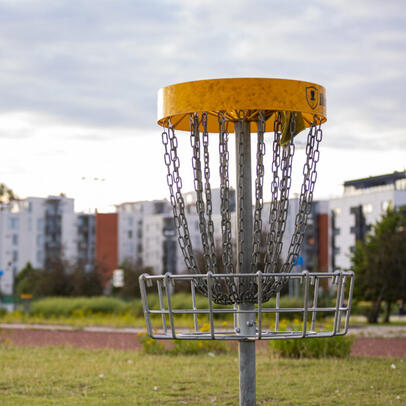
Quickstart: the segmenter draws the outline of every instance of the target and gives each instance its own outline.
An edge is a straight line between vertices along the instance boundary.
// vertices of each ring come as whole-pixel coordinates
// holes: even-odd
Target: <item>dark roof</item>
[[[357,189],[362,189],[379,186],[394,184],[397,180],[406,178],[406,171],[400,172],[395,171],[394,173],[388,174],[359,179],[353,180],[348,181],[344,182],[344,187],[354,187]]]

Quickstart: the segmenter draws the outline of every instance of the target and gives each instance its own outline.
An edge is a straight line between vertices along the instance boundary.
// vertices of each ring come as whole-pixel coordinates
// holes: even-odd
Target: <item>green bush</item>
[[[352,303],[351,310],[351,314],[356,315],[368,316],[368,315],[371,311],[372,306],[373,308],[373,303],[369,301],[362,301],[354,300]],[[380,305],[379,311],[382,312],[384,307],[382,302]]]
[[[215,354],[221,354],[230,352],[231,348],[230,345],[223,341],[203,340],[171,340],[169,345],[165,346],[162,341],[151,338],[144,333],[138,333],[138,337],[142,345],[145,352],[149,354],[187,355],[191,355],[206,354],[210,353]]]
[[[333,337],[297,339],[277,340],[271,340],[269,344],[271,350],[279,356],[287,358],[326,358],[331,357],[340,358],[344,358],[350,355],[353,338],[350,336],[335,336]]]
[[[109,297],[95,297],[91,298],[81,297],[75,298],[53,297],[42,299],[33,302],[31,308],[32,308],[31,313],[34,315],[41,315],[45,317],[65,317],[74,316],[79,314],[94,314],[98,313],[107,314],[123,314],[131,310],[131,304],[120,299]]]

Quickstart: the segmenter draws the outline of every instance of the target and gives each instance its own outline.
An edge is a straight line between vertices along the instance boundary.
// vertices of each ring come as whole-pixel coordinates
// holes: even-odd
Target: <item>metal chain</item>
[[[304,238],[308,217],[311,211],[314,189],[317,178],[317,164],[320,158],[319,145],[323,137],[323,133],[321,127],[321,122],[315,116],[307,137],[306,154],[306,161],[303,168],[303,181],[299,201],[299,208],[295,220],[295,230],[292,236],[288,252],[288,256],[282,270],[284,272],[290,272],[293,266],[297,263]]]
[[[264,141],[265,125],[265,119],[263,111],[260,111],[258,116],[257,127],[257,137],[256,168],[255,193],[255,208],[254,213],[253,236],[252,272],[255,272],[259,270],[261,244],[262,222],[263,196],[264,171],[263,158],[265,154],[265,145]]]
[[[220,166],[219,170],[220,174],[220,186],[221,208],[221,220],[222,242],[222,254],[225,273],[234,273],[233,256],[232,252],[231,219],[229,200],[229,163],[228,140],[228,132],[226,126],[226,120],[224,115],[221,111],[218,115],[219,129],[219,148]]]
[[[307,137],[306,154],[306,161],[303,168],[303,181],[299,201],[299,209],[295,219],[295,230],[290,242],[287,259],[279,271],[278,264],[281,253],[289,205],[289,192],[291,187],[292,161],[295,150],[293,140],[296,129],[295,113],[292,114],[289,122],[291,139],[286,146],[281,147],[282,120],[281,114],[277,111],[274,122],[274,136],[272,148],[272,176],[271,191],[272,197],[269,216],[270,230],[266,244],[265,265],[264,273],[277,272],[289,272],[297,262],[304,237],[307,221],[310,214],[314,188],[317,177],[317,165],[320,156],[319,147],[323,135],[320,120],[315,117]],[[234,270],[231,228],[228,139],[227,121],[222,111],[218,115],[219,128],[220,184],[222,247],[222,256],[225,272],[230,274],[229,278],[214,278],[212,292],[214,302],[221,304],[256,302],[257,285],[241,281],[238,288],[233,276]],[[203,113],[200,122],[198,113],[191,116],[191,126],[190,139],[193,152],[192,162],[196,195],[196,205],[205,260],[207,268],[215,274],[217,268],[216,259],[210,178],[209,155],[209,143],[207,127],[207,113]],[[189,272],[198,273],[185,212],[185,204],[182,194],[182,180],[179,173],[180,163],[177,152],[178,144],[173,127],[169,121],[168,128],[162,132],[162,141],[165,148],[164,160],[167,168],[167,181],[170,193],[170,199],[180,248]],[[262,222],[265,145],[264,141],[265,125],[265,114],[259,111],[258,118],[258,139],[257,139],[253,249],[251,268],[256,271],[260,262]],[[242,208],[243,192],[243,177],[239,176],[237,184],[240,199],[238,228],[240,237],[237,259],[241,266],[243,258],[241,249],[244,237]],[[286,283],[286,278],[270,278],[263,283],[263,301],[267,300]],[[194,281],[196,286],[202,294],[207,295],[207,284]],[[239,148],[239,162],[241,175],[244,164],[243,150]],[[203,127],[202,136],[204,169],[202,173],[200,125]]]
[[[196,209],[199,219],[199,228],[206,267],[208,271],[215,272],[209,247],[205,214],[205,204],[203,200],[203,185],[202,180],[201,157],[199,122],[199,117],[196,112],[190,119],[191,130],[190,135],[190,140],[193,152],[192,163],[194,179],[194,187],[196,194]]]
[[[274,139],[273,175],[274,180],[272,186],[272,199],[270,215],[270,236],[268,244],[268,251],[265,268],[265,273],[273,272],[277,272],[277,268],[282,249],[283,241],[283,237],[286,227],[286,221],[288,213],[289,203],[289,194],[291,186],[292,162],[295,149],[293,142],[293,138],[296,128],[295,116],[293,114],[290,123],[290,142],[286,145],[282,147],[282,157],[280,157],[280,147],[279,143],[282,125],[280,115],[278,112],[274,125],[274,130],[275,134]],[[280,190],[279,201],[277,191],[275,188],[278,184]],[[279,170],[279,162],[281,169],[281,179],[279,180],[278,172]]]
[[[272,147],[273,151],[272,162],[272,175],[273,177],[271,185],[271,196],[272,194],[269,216],[269,222],[270,228],[267,242],[267,246],[265,258],[265,267],[264,272],[268,273],[272,272],[271,266],[273,254],[277,239],[276,230],[278,215],[278,207],[279,187],[280,181],[279,177],[280,159],[280,141],[282,130],[281,114],[277,111],[274,122],[274,138]]]
[[[272,269],[276,270],[279,259],[281,254],[283,242],[282,242],[284,233],[286,228],[286,222],[288,214],[289,202],[289,194],[291,185],[292,165],[292,161],[295,150],[293,142],[293,137],[292,135],[290,142],[286,145],[282,147],[281,172],[280,193],[280,198],[278,206],[277,223],[276,239],[271,262]]]
[[[214,230],[214,224],[212,218],[212,200],[210,180],[209,152],[209,139],[207,127],[207,113],[202,113],[202,120],[203,132],[202,136],[203,140],[204,167],[205,191],[206,205],[207,225],[207,229],[209,249],[209,254],[211,258],[213,269],[217,269],[217,262],[215,245]]]
[[[188,271],[194,273],[198,273],[198,271],[193,253],[191,240],[185,213],[185,203],[181,192],[182,186],[182,180],[179,173],[180,161],[177,154],[178,142],[172,125],[168,122],[168,131],[164,130],[162,133],[162,142],[165,148],[164,161],[167,168],[167,182],[170,194],[170,201],[172,208],[175,226],[178,237],[178,242]]]
[[[274,208],[272,213],[274,224],[271,223],[272,233],[269,240],[269,244],[270,251],[268,255],[265,267],[265,272],[279,272],[278,265],[282,251],[283,241],[283,237],[286,227],[286,222],[288,214],[289,204],[289,194],[291,186],[292,164],[295,148],[293,142],[294,136],[296,129],[296,124],[295,113],[293,113],[289,122],[290,140],[288,144],[282,147],[281,170],[281,179],[279,183],[280,195],[279,200],[276,205],[276,210]],[[275,280],[268,277],[264,283],[263,289],[265,297],[270,297],[275,291]],[[275,122],[275,139],[280,140],[279,131],[281,128],[281,118],[279,114]],[[280,285],[279,278],[276,284]]]
[[[238,246],[238,261],[240,272],[241,272],[243,261],[244,256],[243,252],[244,240],[244,180],[244,166],[245,162],[243,144],[244,134],[245,133],[241,132],[239,138],[239,155],[238,159],[239,165],[238,190],[239,200],[238,204],[239,210],[238,220],[239,218],[238,227],[238,239],[239,237]],[[245,280],[240,280],[240,285],[244,284]],[[242,112],[242,118],[243,120],[246,112]],[[238,112],[238,115],[241,116],[241,112]],[[243,130],[243,127],[240,128]]]

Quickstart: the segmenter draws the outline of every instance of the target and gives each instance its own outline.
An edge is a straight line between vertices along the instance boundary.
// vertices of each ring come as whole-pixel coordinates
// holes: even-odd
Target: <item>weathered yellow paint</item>
[[[264,78],[231,78],[227,79],[216,79],[186,82],[168,86],[160,89],[158,93],[158,125],[167,126],[169,119],[176,130],[189,131],[190,127],[189,114],[196,112],[208,112],[208,132],[218,132],[218,123],[217,114],[222,111],[231,121],[227,130],[233,131],[232,120],[236,120],[244,114],[251,123],[251,131],[256,132],[256,124],[255,120],[259,110],[263,110],[268,118],[266,125],[268,130],[273,129],[274,111],[301,113],[304,120],[305,127],[309,127],[315,115],[322,122],[326,122],[326,93],[324,87],[314,83],[293,80]]]

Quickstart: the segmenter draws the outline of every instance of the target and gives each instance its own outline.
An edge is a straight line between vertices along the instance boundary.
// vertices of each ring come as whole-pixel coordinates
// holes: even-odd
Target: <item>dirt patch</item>
[[[141,345],[135,334],[121,333],[106,333],[78,331],[58,331],[42,330],[20,329],[16,330],[10,329],[1,331],[1,338],[11,344],[19,346],[48,346],[52,345],[63,346],[73,346],[92,349],[107,348],[125,350],[135,350],[140,349]]]
[[[406,338],[356,338],[354,343],[352,347],[352,355],[355,356],[388,357],[406,358]]]
[[[141,345],[136,334],[112,332],[63,331],[40,330],[26,329],[5,329],[0,332],[1,341],[5,341],[18,346],[48,346],[52,345],[65,346],[72,346],[93,349],[107,348],[125,350],[137,350],[141,348]],[[406,358],[406,338],[373,338],[357,337],[352,348],[352,356],[389,357]]]

